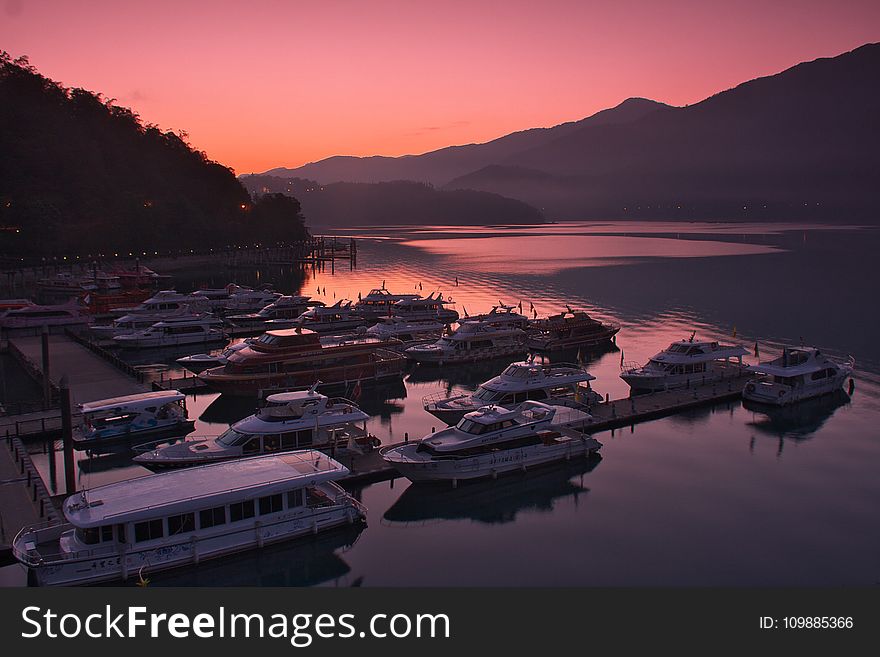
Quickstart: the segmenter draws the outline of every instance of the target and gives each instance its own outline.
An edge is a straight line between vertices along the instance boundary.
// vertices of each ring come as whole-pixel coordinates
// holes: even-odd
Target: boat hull
[[[89,436],[78,432],[74,432],[73,443],[76,449],[82,450],[109,445],[117,445],[125,443],[133,444],[166,438],[176,437],[186,435],[194,430],[195,424],[194,420],[183,420],[164,426],[155,426],[137,430],[123,431],[111,434]]]
[[[440,365],[476,362],[510,356],[517,356],[525,354],[528,350],[524,343],[501,347],[480,348],[469,350],[463,350],[459,352],[447,351],[442,351],[438,349],[414,349],[405,351],[405,356],[419,363]]]
[[[748,402],[776,407],[793,404],[836,392],[851,374],[851,370],[842,369],[836,376],[817,382],[809,382],[803,386],[795,387],[773,383],[754,380],[748,381],[743,389],[743,399]]]
[[[586,435],[579,439],[570,439],[549,445],[543,444],[509,450],[503,450],[473,457],[456,459],[432,459],[420,460],[400,458],[401,450],[415,450],[415,444],[386,451],[383,456],[388,463],[413,482],[455,481],[488,478],[553,463],[591,456],[601,448],[601,443],[593,437]]]
[[[40,586],[64,586],[88,584],[128,579],[132,577],[148,576],[150,572],[160,571],[196,564],[202,561],[261,548],[265,546],[295,539],[357,522],[363,522],[365,518],[363,511],[352,504],[344,504],[306,514],[295,513],[263,525],[257,522],[247,523],[235,531],[197,539],[192,535],[174,543],[165,543],[158,547],[141,550],[105,552],[27,566],[29,573],[29,581]],[[15,540],[20,544],[21,534]]]

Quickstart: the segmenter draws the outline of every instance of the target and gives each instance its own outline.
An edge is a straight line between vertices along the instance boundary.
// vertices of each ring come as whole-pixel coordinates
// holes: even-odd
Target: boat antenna
[[[691,335],[689,339],[690,342],[693,342],[695,335],[696,331],[694,330]]]
[[[316,380],[308,390],[309,393],[315,393],[317,389],[318,386],[322,384],[321,380]]]

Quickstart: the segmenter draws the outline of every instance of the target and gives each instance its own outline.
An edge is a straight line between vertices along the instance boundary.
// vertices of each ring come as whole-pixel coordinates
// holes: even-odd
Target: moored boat
[[[428,297],[404,298],[392,305],[392,315],[408,321],[437,321],[444,324],[451,324],[459,319],[459,313],[453,309],[445,307],[453,302],[443,297],[442,293],[437,293],[436,298],[432,292]]]
[[[747,368],[758,376],[746,382],[743,391],[743,400],[774,406],[786,405],[837,391],[854,370],[855,362],[851,356],[845,362],[828,357],[815,347],[786,347],[778,358]]]
[[[650,392],[680,388],[696,384],[712,383],[723,379],[741,376],[746,370],[741,357],[749,352],[739,344],[725,345],[713,340],[694,340],[693,334],[690,339],[684,339],[672,343],[664,350],[653,356],[648,363],[642,366],[631,364],[625,365],[620,376],[635,392]]]
[[[116,580],[187,565],[296,538],[364,520],[367,510],[334,482],[349,472],[342,464],[318,451],[306,450],[224,462],[145,476],[78,492],[65,499],[63,506],[64,521],[23,528],[13,540],[13,555],[29,570],[29,579],[38,585],[74,585]]]
[[[369,416],[348,399],[330,398],[316,391],[315,385],[308,390],[268,395],[265,405],[254,414],[235,423],[221,435],[213,439],[194,439],[145,450],[133,459],[136,463],[153,470],[169,468],[184,467],[261,454],[308,448],[336,453],[344,451],[367,451],[378,445],[378,440],[367,432],[366,422]]]
[[[113,340],[119,346],[125,348],[147,348],[170,347],[194,344],[214,343],[226,341],[226,337],[221,328],[221,322],[215,318],[202,315],[158,322],[145,329],[129,333],[114,336]]]
[[[380,450],[384,460],[412,481],[453,481],[488,477],[579,457],[589,456],[601,449],[601,443],[591,436],[571,427],[589,425],[590,415],[574,409],[564,409],[534,401],[527,401],[512,409],[491,405],[466,414],[456,425],[426,436],[420,441]]]
[[[180,436],[193,431],[194,422],[188,419],[184,393],[174,390],[149,392],[89,402],[79,405],[83,418],[83,424],[72,434],[75,448],[84,449],[122,442],[141,442],[161,436]]]
[[[423,398],[423,405],[426,411],[450,425],[456,423],[466,414],[488,404],[497,404],[508,407],[530,400],[557,405],[587,406],[601,401],[602,397],[591,388],[590,384],[595,378],[582,367],[565,363],[537,363],[532,360],[510,363],[500,375],[482,383],[474,393],[453,395],[441,393]]]
[[[417,294],[395,294],[390,292],[385,286],[384,280],[381,287],[372,289],[365,296],[361,297],[354,305],[353,310],[365,319],[374,321],[392,314],[393,306],[400,301],[417,299],[421,296]]]
[[[323,332],[346,331],[366,324],[366,320],[355,311],[350,300],[340,300],[331,306],[316,306],[302,313],[295,321],[295,325],[316,332]]]
[[[592,348],[611,342],[620,329],[619,325],[594,319],[584,311],[576,310],[567,307],[566,311],[543,318],[531,320],[529,324],[530,334],[527,341],[529,348],[538,351],[552,351],[578,347]]]
[[[477,361],[522,354],[528,350],[525,345],[526,333],[519,328],[492,325],[484,322],[463,320],[459,323],[458,328],[443,336],[433,344],[417,345],[407,348],[404,353],[409,358],[421,363],[445,364]]]
[[[206,384],[223,393],[256,397],[262,391],[307,387],[320,380],[325,386],[362,382],[401,379],[405,365],[405,358],[387,349],[388,343],[368,337],[335,340],[324,345],[316,332],[302,328],[269,331],[229,356],[225,365],[205,370],[199,376]]]

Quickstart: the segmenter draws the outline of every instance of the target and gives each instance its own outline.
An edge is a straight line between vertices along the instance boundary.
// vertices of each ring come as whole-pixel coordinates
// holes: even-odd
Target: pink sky
[[[240,173],[301,164],[337,154],[365,155],[418,153],[453,144],[485,141],[512,131],[578,119],[636,95],[678,105],[688,104],[754,77],[771,74],[805,60],[835,55],[880,38],[880,1],[740,0],[736,2],[619,0],[606,2],[541,0],[472,1],[366,0],[157,0],[150,2],[119,0],[0,0],[0,46],[14,57],[25,54],[42,73],[65,84],[99,91],[138,112],[145,121],[188,132],[192,144]]]

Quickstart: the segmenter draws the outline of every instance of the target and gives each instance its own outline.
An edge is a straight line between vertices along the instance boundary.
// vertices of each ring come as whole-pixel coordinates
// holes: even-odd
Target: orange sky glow
[[[191,144],[240,173],[295,166],[333,155],[397,155],[423,152],[449,145],[485,141],[516,130],[578,119],[637,95],[677,105],[689,104],[754,77],[771,74],[805,60],[835,55],[880,38],[880,1],[742,0],[738,2],[618,0],[614,2],[547,0],[466,1],[336,0],[166,1],[0,0],[0,48],[14,56],[27,55],[40,72],[64,84],[101,92],[163,128],[187,131]]]

